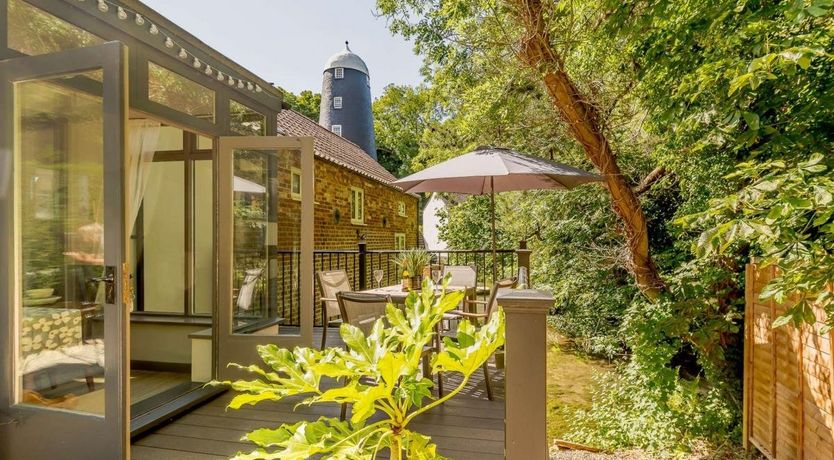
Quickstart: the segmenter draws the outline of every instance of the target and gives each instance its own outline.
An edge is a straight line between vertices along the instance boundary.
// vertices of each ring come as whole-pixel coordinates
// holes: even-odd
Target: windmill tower
[[[359,146],[375,160],[377,159],[375,142],[369,72],[365,62],[351,51],[346,40],[344,50],[330,57],[325,67],[323,75],[319,124],[353,142]]]

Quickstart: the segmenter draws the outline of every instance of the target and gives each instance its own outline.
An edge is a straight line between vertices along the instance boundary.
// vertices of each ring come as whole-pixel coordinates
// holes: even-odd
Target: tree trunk
[[[665,285],[650,254],[646,222],[639,200],[622,174],[607,139],[602,131],[597,110],[579,91],[565,70],[563,59],[553,48],[551,38],[544,19],[544,10],[541,0],[507,0],[525,29],[525,33],[518,54],[519,59],[540,74],[553,104],[568,127],[570,133],[582,146],[587,156],[603,176],[611,196],[613,209],[623,223],[622,231],[627,243],[629,255],[628,265],[641,291],[648,297],[654,299],[665,289]]]

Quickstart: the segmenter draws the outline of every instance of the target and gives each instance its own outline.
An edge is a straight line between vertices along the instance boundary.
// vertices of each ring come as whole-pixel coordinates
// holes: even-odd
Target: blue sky
[[[387,84],[418,84],[422,79],[419,73],[421,60],[412,51],[412,44],[388,31],[385,19],[374,17],[375,0],[144,0],[145,3],[211,46],[263,78],[296,93],[305,89],[320,92],[323,67],[329,56],[341,50],[345,40],[349,40],[351,49],[365,60],[371,73],[372,97],[377,98]]]

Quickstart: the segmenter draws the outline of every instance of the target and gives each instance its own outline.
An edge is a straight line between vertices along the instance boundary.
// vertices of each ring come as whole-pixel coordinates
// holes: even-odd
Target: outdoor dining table
[[[392,285],[383,287],[368,289],[359,292],[386,296],[390,298],[392,303],[397,304],[403,304],[410,291],[404,291],[401,285]],[[466,298],[474,298],[475,292],[476,292],[474,287],[461,286],[453,286],[451,285],[446,288],[446,292],[462,291],[466,290]],[[439,287],[435,289],[435,293],[440,293],[442,289]]]

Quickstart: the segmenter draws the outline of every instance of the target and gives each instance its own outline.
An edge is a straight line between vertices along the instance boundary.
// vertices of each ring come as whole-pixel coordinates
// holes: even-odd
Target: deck
[[[263,427],[276,427],[283,423],[292,423],[302,420],[314,420],[322,416],[339,417],[339,407],[335,405],[320,405],[293,409],[293,402],[265,403],[235,411],[226,411],[225,406],[233,396],[231,391],[164,425],[135,440],[131,448],[133,460],[211,460],[228,458],[240,451],[248,452],[254,449],[254,445],[239,439],[248,431]],[[488,401],[481,372],[474,374],[464,390],[453,399],[417,418],[409,426],[414,430],[430,436],[438,446],[440,454],[453,459],[504,459],[504,372],[491,365],[491,374],[496,400]],[[445,376],[444,387],[448,389],[456,385],[456,376]],[[328,335],[328,345],[335,344],[339,338]]]

